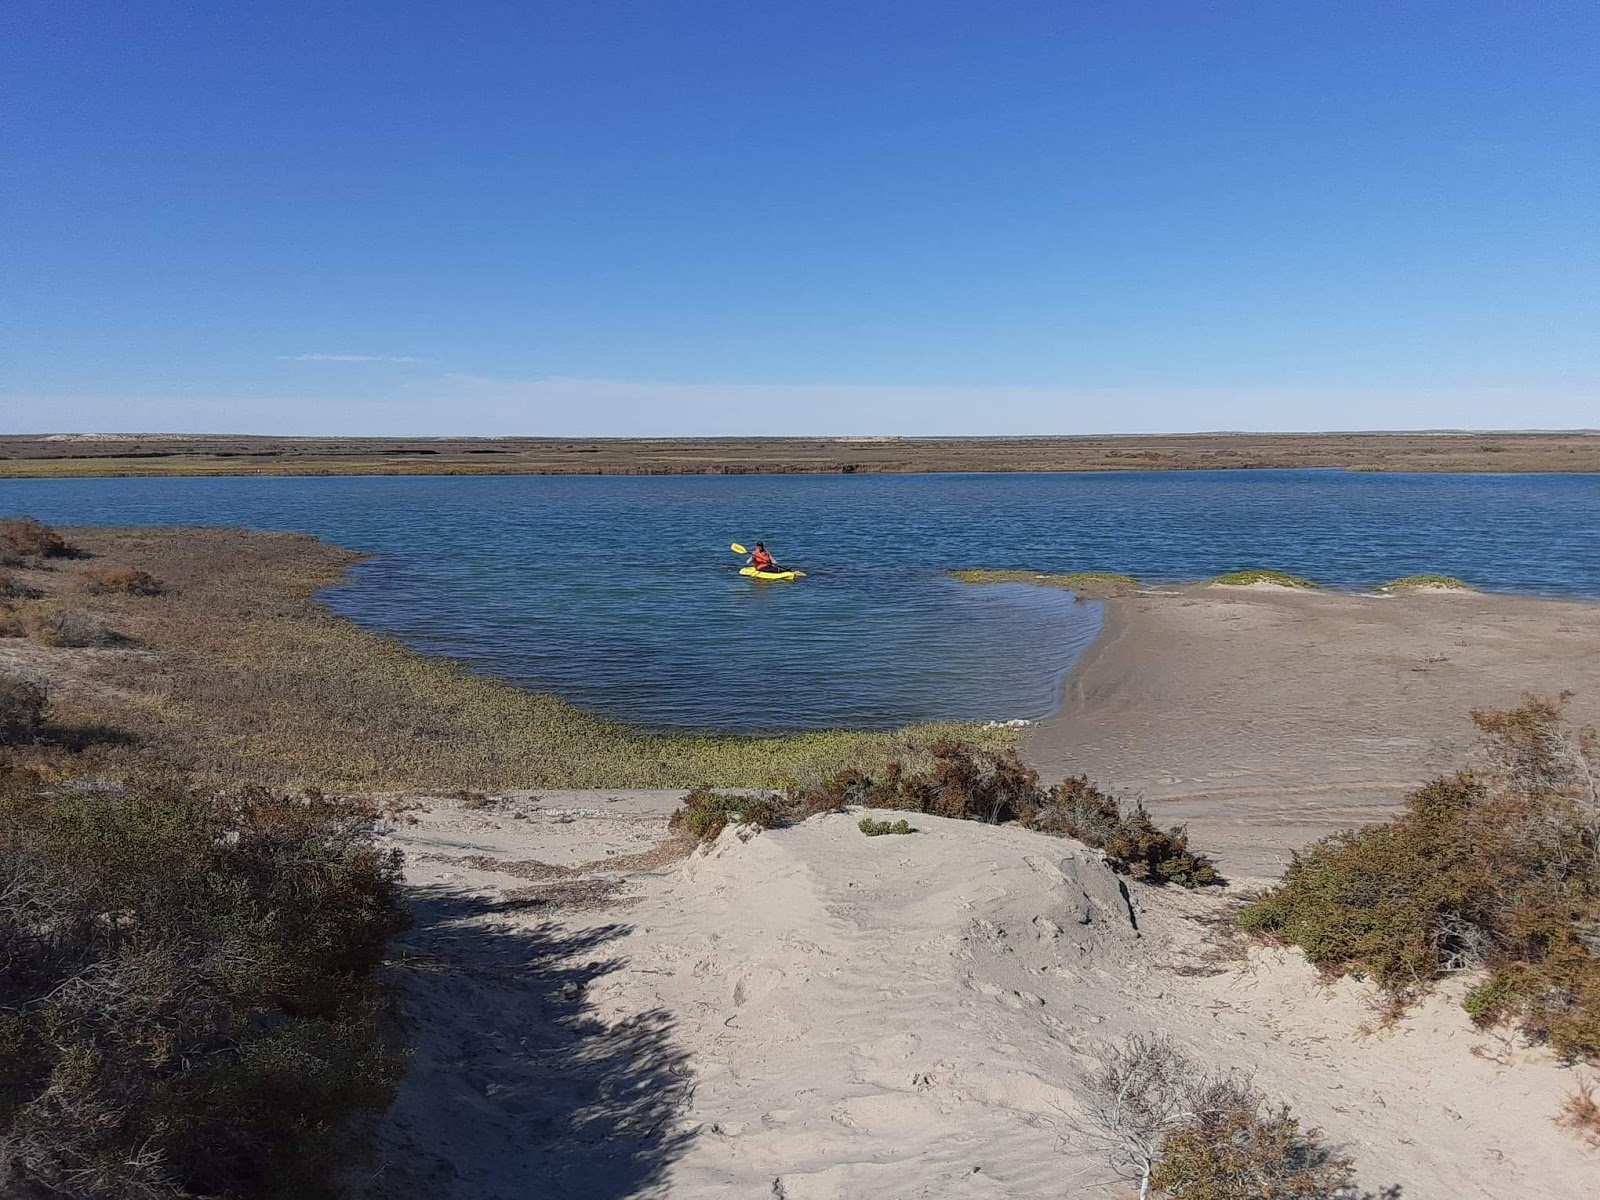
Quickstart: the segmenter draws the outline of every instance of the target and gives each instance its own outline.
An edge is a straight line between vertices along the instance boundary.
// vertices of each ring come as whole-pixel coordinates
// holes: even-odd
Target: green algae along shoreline
[[[1323,585],[1306,577],[1274,569],[1251,568],[1229,572],[1196,581],[1166,581],[1148,584],[1129,574],[1093,571],[1050,573],[1018,569],[962,568],[949,571],[951,577],[968,584],[1018,583],[1069,590],[1087,598],[1108,598],[1134,594],[1147,586],[1178,587],[1206,586],[1229,587],[1261,587],[1307,590],[1323,589]],[[1442,574],[1415,574],[1388,580],[1374,586],[1367,594],[1392,594],[1415,591],[1476,593],[1478,589],[1456,577]]]

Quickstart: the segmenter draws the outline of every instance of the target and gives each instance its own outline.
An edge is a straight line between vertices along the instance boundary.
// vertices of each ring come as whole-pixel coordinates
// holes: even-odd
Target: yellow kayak
[[[742,576],[765,581],[791,581],[803,577],[805,573],[797,570],[771,571],[760,571],[752,566],[744,566],[739,572]]]

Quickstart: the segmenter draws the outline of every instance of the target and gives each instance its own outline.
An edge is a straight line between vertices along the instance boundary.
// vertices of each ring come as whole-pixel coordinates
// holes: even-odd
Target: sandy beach
[[[1357,1159],[1362,1187],[1416,1200],[1580,1196],[1600,1169],[1600,1158],[1553,1123],[1575,1076],[1547,1052],[1472,1026],[1458,1004],[1468,982],[1452,980],[1400,1020],[1386,1023],[1371,984],[1322,981],[1297,952],[1247,944],[1228,931],[1237,896],[1120,884],[1096,851],[1021,829],[916,817],[911,837],[863,838],[854,812],[760,833],[730,827],[713,845],[692,850],[666,829],[679,792],[595,790],[506,793],[482,804],[427,797],[388,836],[404,852],[420,918],[394,968],[419,1051],[364,1182],[366,1196],[511,1198],[536,1176],[551,1196],[862,1198],[1128,1196],[1081,1125],[1086,1078],[1108,1041],[1163,1030],[1199,1062],[1243,1071]],[[1115,602],[1102,641],[1074,675],[1061,717],[1032,731],[1027,753],[1048,774],[1075,770],[1147,799],[1161,817],[1183,821],[1239,880],[1275,874],[1289,850],[1316,834],[1390,813],[1405,790],[1469,753],[1469,707],[1513,702],[1522,690],[1584,689],[1572,711],[1592,715],[1600,619],[1592,606],[1483,595],[1363,596],[1194,589]]]
[[[1108,600],[1104,631],[1070,675],[1061,711],[1029,731],[1022,753],[1049,780],[1079,773],[1130,798],[1142,799],[1162,823],[1186,822],[1196,843],[1238,876],[1277,877],[1294,850],[1317,836],[1391,815],[1407,790],[1466,763],[1476,741],[1469,710],[1514,705],[1522,693],[1574,692],[1570,712],[1579,723],[1600,724],[1600,605],[1478,593],[1423,592],[1390,596],[1204,585]]]

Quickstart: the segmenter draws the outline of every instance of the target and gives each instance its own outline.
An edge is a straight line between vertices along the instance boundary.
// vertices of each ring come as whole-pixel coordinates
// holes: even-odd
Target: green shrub
[[[48,706],[48,693],[44,685],[35,681],[0,672],[0,746],[11,745],[34,741],[42,730]]]
[[[1241,926],[1296,943],[1325,973],[1369,975],[1399,1003],[1410,1002],[1446,973],[1482,969],[1488,973],[1464,998],[1468,1013],[1482,1025],[1508,1020],[1567,1057],[1600,1057],[1600,817],[1593,731],[1569,729],[1559,701],[1527,697],[1516,710],[1473,713],[1489,750],[1485,769],[1435,780],[1408,797],[1404,814],[1387,823],[1322,839],[1295,857],[1280,886],[1241,913]]]
[[[893,834],[898,835],[910,834],[914,831],[907,821],[903,819],[892,822],[885,820],[877,820],[870,818],[863,818],[858,824],[859,830],[868,837],[874,837]]]
[[[291,798],[261,791],[205,792],[176,781],[47,785],[31,774],[0,771],[0,869],[7,881],[0,914],[0,1192],[8,1196],[281,1198],[331,1196],[348,1157],[342,1130],[353,1113],[387,1106],[403,1060],[380,1034],[381,1000],[375,977],[390,938],[405,926],[397,856],[374,847],[371,809],[315,794]]]
[[[68,543],[55,530],[30,517],[23,516],[0,522],[0,545],[16,556],[43,558],[75,557],[79,552]]]
[[[750,824],[763,829],[774,827],[780,823],[782,815],[772,797],[764,795],[750,795],[719,793],[707,788],[697,788],[686,795],[680,808],[673,815],[669,823],[671,828],[686,832],[703,842],[714,841],[728,824]]]

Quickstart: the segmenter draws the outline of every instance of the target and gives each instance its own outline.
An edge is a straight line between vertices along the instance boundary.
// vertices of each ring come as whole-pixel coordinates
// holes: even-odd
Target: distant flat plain
[[[222,475],[552,474],[666,474],[1012,472],[1322,468],[1398,472],[1600,472],[1600,431],[1502,432],[1134,435],[1065,437],[951,438],[336,438],[200,435],[0,435],[0,477],[24,478],[102,476]]]

